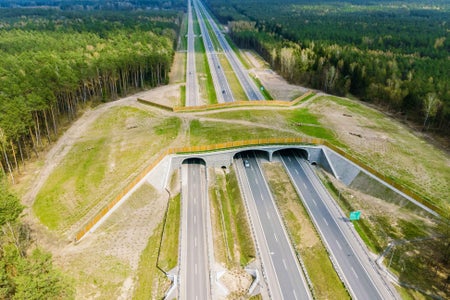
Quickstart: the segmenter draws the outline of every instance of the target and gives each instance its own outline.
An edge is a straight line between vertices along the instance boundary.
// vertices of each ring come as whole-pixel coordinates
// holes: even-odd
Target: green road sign
[[[350,218],[349,216],[350,221],[357,220],[359,220],[361,215],[361,212],[359,211],[352,211],[354,212],[350,212]]]

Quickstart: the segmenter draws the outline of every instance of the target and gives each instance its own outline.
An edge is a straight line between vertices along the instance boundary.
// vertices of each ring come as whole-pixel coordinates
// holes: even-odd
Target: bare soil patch
[[[169,84],[173,84],[185,82],[185,72],[186,56],[186,52],[175,52],[174,57],[174,61],[173,61],[169,75]]]
[[[180,86],[183,84],[169,84],[171,85],[162,86],[149,91],[144,95],[139,98],[167,106],[172,107],[181,105],[180,100],[181,97],[180,92]]]
[[[264,62],[264,60],[255,53],[250,51],[246,51],[245,54],[247,58],[251,63],[255,67],[249,71],[255,74],[256,76],[267,89],[275,100],[283,100],[287,101],[292,100],[305,93],[309,90],[309,89],[296,85],[289,84],[286,80],[279,75],[268,67]]]
[[[93,233],[89,234],[78,244],[59,245],[51,249],[54,254],[55,261],[66,273],[71,275],[75,282],[77,299],[95,298],[100,299],[114,299],[118,298],[127,299],[131,298],[132,293],[135,282],[135,273],[137,269],[140,256],[154,230],[162,220],[168,195],[160,194],[149,185],[145,184],[138,190],[121,206]]]
[[[226,299],[248,299],[247,293],[250,286],[252,282],[252,277],[248,273],[243,270],[239,268],[234,268],[234,269],[226,271],[224,275],[221,277],[220,282],[228,289],[230,293]]]

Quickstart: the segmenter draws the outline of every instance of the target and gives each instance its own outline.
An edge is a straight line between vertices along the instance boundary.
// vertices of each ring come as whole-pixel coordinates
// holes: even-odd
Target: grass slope
[[[38,194],[33,206],[34,211],[42,223],[52,230],[65,230],[81,219],[91,210],[98,205],[105,203],[113,196],[119,192],[136,171],[143,168],[146,161],[168,144],[177,136],[181,121],[177,118],[159,118],[152,114],[132,107],[117,107],[109,110],[92,124],[88,133],[74,145],[62,162],[49,177]],[[148,139],[150,133],[153,137]]]

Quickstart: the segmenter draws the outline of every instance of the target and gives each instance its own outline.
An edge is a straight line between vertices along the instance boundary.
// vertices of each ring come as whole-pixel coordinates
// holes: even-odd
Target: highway
[[[299,193],[307,209],[309,214],[315,223],[336,265],[353,299],[391,299],[395,298],[395,293],[387,285],[375,269],[373,264],[363,249],[361,244],[357,241],[356,236],[349,228],[347,221],[336,213],[337,206],[331,207],[333,200],[314,173],[306,160],[292,151],[288,152],[284,151],[281,155],[281,159],[291,178],[296,189]]]
[[[208,251],[208,245],[207,214],[208,209],[207,200],[206,175],[206,167],[196,159],[192,159],[182,165],[182,213],[181,246],[181,259],[179,263],[180,271],[179,299],[187,299],[200,300],[212,298],[211,291],[210,271]]]
[[[224,102],[233,102],[234,98],[230,87],[221,65],[218,57],[215,51],[213,43],[209,34],[209,32],[197,4],[197,1],[194,0],[193,2],[198,21],[200,28],[209,66],[210,71],[213,81],[216,93],[217,99],[219,103]]]
[[[237,77],[247,96],[249,100],[264,100],[264,97],[258,88],[249,75],[233,50],[215,22],[200,0],[193,0],[194,2],[198,2],[198,6],[207,20],[211,26],[221,46]]]
[[[186,106],[195,106],[199,105],[198,100],[198,88],[196,68],[195,55],[195,36],[193,27],[192,12],[192,5],[191,0],[188,0],[188,22],[187,45],[187,61],[186,84]]]
[[[259,254],[262,264],[271,299],[312,299],[310,292],[296,256],[292,247],[273,199],[259,165],[257,157],[253,154],[249,154],[235,160],[240,179],[243,184],[243,191],[247,204]],[[243,163],[244,159],[248,161],[248,167]]]

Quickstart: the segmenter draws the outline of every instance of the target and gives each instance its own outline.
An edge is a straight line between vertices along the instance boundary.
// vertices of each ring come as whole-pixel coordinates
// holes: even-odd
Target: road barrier
[[[258,107],[262,106],[275,107],[288,107],[297,105],[301,101],[315,94],[311,91],[309,91],[304,94],[300,96],[292,101],[272,100],[250,101],[238,101],[197,106],[176,106],[172,107],[161,104],[148,100],[146,100],[138,97],[137,101],[141,103],[150,105],[161,109],[168,110],[174,112],[192,112],[213,110],[220,109],[228,108],[245,107]]]
[[[117,196],[85,225],[76,235],[75,242],[79,241],[131,190],[166,156],[172,154],[183,154],[203,152],[215,151],[252,146],[285,145],[299,144],[322,145],[327,147],[341,155],[379,178],[405,194],[415,200],[441,215],[445,215],[443,210],[426,200],[415,192],[397,183],[392,179],[378,172],[371,167],[332,144],[325,140],[317,138],[301,137],[295,138],[275,138],[257,139],[238,141],[234,141],[210,145],[190,146],[175,148],[170,148],[166,150],[154,161],[137,175]]]

